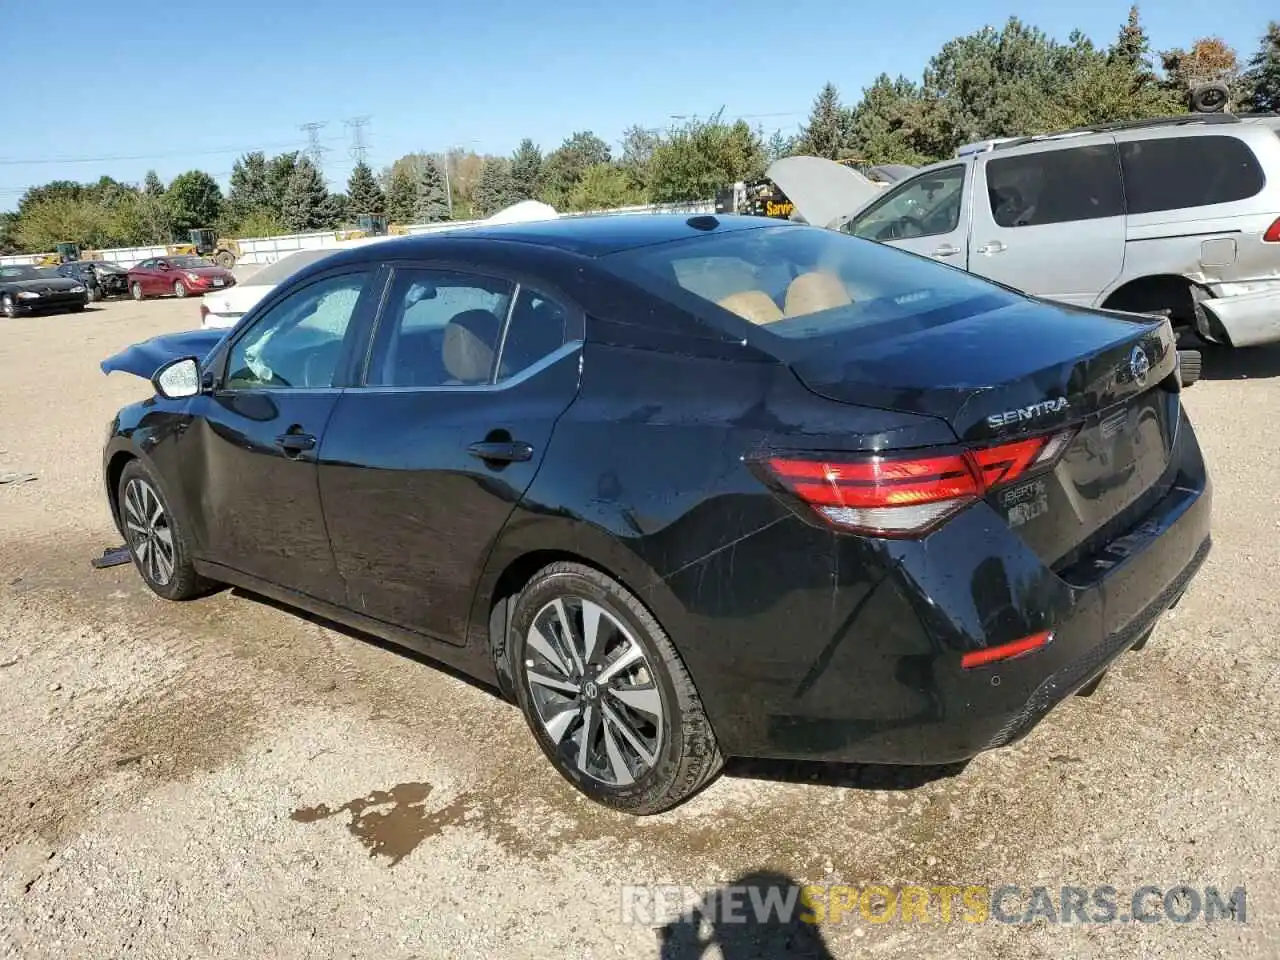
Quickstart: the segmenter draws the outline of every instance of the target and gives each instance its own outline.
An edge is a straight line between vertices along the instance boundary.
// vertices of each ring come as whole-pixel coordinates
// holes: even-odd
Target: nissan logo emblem
[[[1150,368],[1150,361],[1140,345],[1134,347],[1129,357],[1129,367],[1133,380],[1140,386],[1145,384]]]

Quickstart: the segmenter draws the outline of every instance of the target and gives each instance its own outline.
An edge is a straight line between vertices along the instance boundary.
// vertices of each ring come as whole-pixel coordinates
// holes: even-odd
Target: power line
[[[351,138],[350,155],[358,165],[366,164],[367,148],[364,135],[364,129],[368,124],[371,118],[366,115],[345,120],[344,124],[351,130]]]
[[[299,145],[297,140],[245,146],[211,148],[202,150],[181,150],[147,154],[41,158],[22,159],[12,158],[0,158],[0,165],[9,166],[22,165],[75,164],[160,159],[175,157],[197,156],[234,153],[244,153],[260,150],[295,148]],[[326,142],[336,142],[339,138],[329,138]]]
[[[309,158],[317,170],[323,174],[323,155],[328,149],[322,145],[318,132],[327,125],[327,121],[303,123],[299,128],[308,135],[308,146],[304,152]]]

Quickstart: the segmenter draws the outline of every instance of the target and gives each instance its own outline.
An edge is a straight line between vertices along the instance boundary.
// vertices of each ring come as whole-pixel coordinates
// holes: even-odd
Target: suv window
[[[986,163],[987,194],[992,216],[998,227],[1012,228],[1122,216],[1125,210],[1118,152],[1115,144],[1102,144],[988,159]]]
[[[842,227],[843,232],[862,238],[879,241],[903,240],[951,233],[958,227],[963,199],[964,165],[955,165],[918,176],[892,189],[859,216]]]
[[[1254,196],[1265,186],[1265,175],[1257,159],[1247,144],[1236,137],[1221,135],[1149,139],[1122,143],[1120,149],[1128,211],[1132,215],[1238,201]]]
[[[349,324],[371,271],[364,270],[321,279],[287,295],[268,309],[231,348],[224,386],[232,390],[266,387],[325,388],[333,386],[337,365]]]
[[[378,329],[366,379],[367,386],[430,387],[491,383],[502,328],[515,287],[510,281],[447,270],[420,268],[397,269]]]

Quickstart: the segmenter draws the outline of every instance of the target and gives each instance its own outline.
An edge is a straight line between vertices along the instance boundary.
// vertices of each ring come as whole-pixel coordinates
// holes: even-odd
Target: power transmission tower
[[[326,121],[307,123],[300,125],[300,129],[308,134],[308,148],[303,152],[311,161],[318,171],[322,172],[323,155],[328,149],[321,144],[319,132],[327,123]]]
[[[344,124],[351,130],[351,139],[350,154],[357,164],[362,165],[366,163],[367,149],[364,134],[364,129],[368,124],[371,118],[367,115],[345,120]]]

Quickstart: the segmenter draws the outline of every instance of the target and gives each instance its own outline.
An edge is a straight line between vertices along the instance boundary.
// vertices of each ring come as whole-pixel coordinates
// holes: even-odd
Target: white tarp
[[[853,213],[882,193],[882,188],[858,172],[849,167],[824,158],[808,156],[791,156],[776,161],[766,170],[766,176],[776,184],[794,205],[797,212],[811,225],[827,227]]]
[[[484,223],[497,224],[543,221],[559,218],[559,214],[551,205],[534,200],[524,200],[496,213],[485,220]]]

